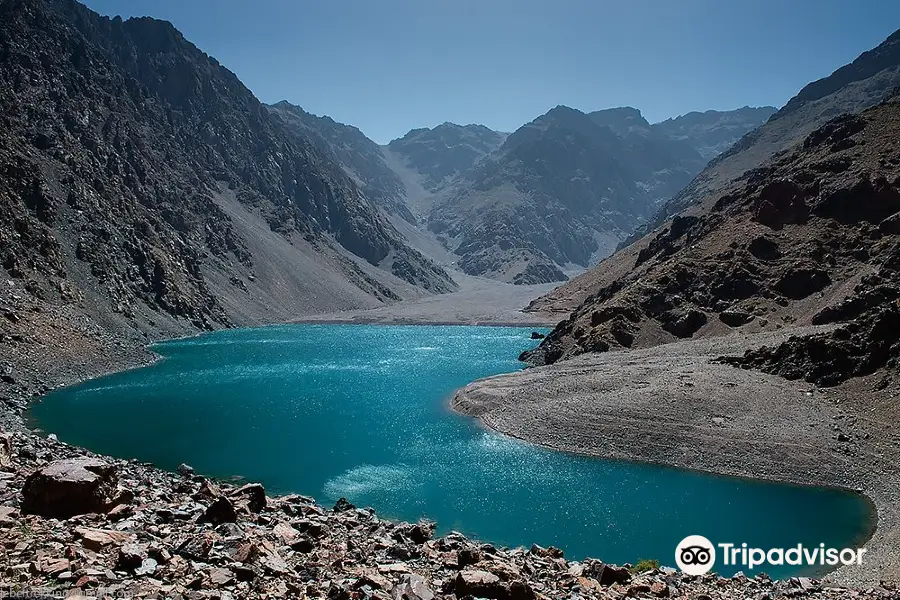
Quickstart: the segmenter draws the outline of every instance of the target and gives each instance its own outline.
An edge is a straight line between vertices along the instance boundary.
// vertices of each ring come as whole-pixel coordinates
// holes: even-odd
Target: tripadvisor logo
[[[697,535],[690,535],[681,541],[676,548],[675,557],[676,563],[681,570],[687,574],[692,575],[702,575],[710,571],[715,563],[716,551],[714,545],[707,538]]]
[[[698,535],[689,535],[676,546],[675,555],[676,564],[687,575],[702,575],[708,573],[715,566],[718,548],[723,566],[737,566],[752,570],[762,565],[783,566],[817,566],[860,565],[867,548],[846,548],[842,549],[826,548],[824,544],[812,547],[806,547],[801,544],[788,548],[774,548],[766,550],[759,548],[750,547],[745,543],[740,544],[726,543],[713,544],[709,539]]]

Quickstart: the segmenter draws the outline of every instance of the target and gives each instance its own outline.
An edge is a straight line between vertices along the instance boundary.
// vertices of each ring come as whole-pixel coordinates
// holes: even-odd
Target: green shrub
[[[631,567],[630,571],[634,574],[637,574],[657,569],[660,567],[660,562],[655,559],[641,559],[635,565]]]

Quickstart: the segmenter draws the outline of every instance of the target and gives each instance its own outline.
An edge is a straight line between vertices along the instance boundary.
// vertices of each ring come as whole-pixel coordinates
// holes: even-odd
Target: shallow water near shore
[[[104,377],[53,392],[31,408],[31,424],[68,442],[115,457],[136,458],[171,470],[184,461],[206,475],[225,478],[235,475],[264,483],[269,493],[302,493],[329,504],[344,496],[357,505],[374,507],[381,516],[413,521],[424,516],[437,521],[440,533],[455,529],[496,545],[556,545],[572,560],[592,556],[617,564],[651,557],[673,566],[675,545],[690,533],[713,540],[764,548],[825,545],[840,548],[858,545],[870,529],[871,505],[861,496],[837,490],[794,486],[714,476],[656,466],[594,459],[550,451],[484,430],[475,420],[449,412],[447,402],[455,389],[477,378],[521,369],[517,354],[535,345],[529,328],[449,326],[286,325],[221,332],[158,344],[152,348],[165,358],[150,366]],[[788,566],[760,568],[776,577],[817,573]],[[727,575],[739,570],[718,565],[716,571]]]

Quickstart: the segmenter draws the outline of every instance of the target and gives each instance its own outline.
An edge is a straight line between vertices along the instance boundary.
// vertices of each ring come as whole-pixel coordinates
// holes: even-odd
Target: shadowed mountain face
[[[747,107],[730,111],[717,111],[693,112],[655,124],[653,128],[659,133],[673,140],[682,140],[688,143],[708,161],[728,150],[744,135],[762,124],[778,110],[774,106],[753,108]]]
[[[561,105],[513,133],[498,150],[483,159],[431,213],[429,224],[460,257],[459,266],[467,273],[494,277],[517,283],[539,283],[566,279],[563,268],[586,267],[612,252],[615,245],[644,221],[704,167],[706,161],[688,141],[670,138],[649,124],[635,108],[618,108],[586,114]]]
[[[426,128],[414,129],[401,138],[391,141],[387,148],[405,161],[408,166],[420,174],[424,187],[433,192],[439,191],[457,176],[464,175],[482,158],[500,147],[506,138],[506,134],[491,130],[481,125],[458,125],[451,123],[445,123],[431,129]]]
[[[324,151],[332,154],[333,160],[343,166],[347,173],[369,200],[390,213],[396,214],[414,224],[416,220],[406,204],[406,191],[402,180],[386,163],[382,148],[367,137],[355,127],[336,122],[328,116],[320,117],[306,112],[302,108],[283,101],[268,108],[300,135],[315,139]]]
[[[463,183],[432,211],[429,227],[446,239],[460,257],[459,265],[467,274],[485,274],[519,283],[536,283],[566,279],[559,266],[571,263],[587,265],[599,245],[596,237],[605,234],[618,239],[639,224],[651,207],[650,196],[636,184],[643,176],[630,159],[629,147],[608,127],[598,125],[582,112],[565,107],[557,107],[509,136],[502,147],[479,164]]]
[[[192,45],[169,23],[151,19],[109,20],[70,0],[3,0],[0,4],[0,170],[4,175],[0,193],[0,259],[6,272],[38,298],[78,304],[86,295],[99,300],[90,306],[128,318],[149,311],[205,328],[232,323],[237,312],[265,311],[273,289],[292,277],[325,277],[339,289],[365,302],[397,299],[417,286],[440,292],[452,287],[448,275],[427,259],[404,245],[396,231],[382,218],[341,167],[308,136],[283,126],[230,71]],[[246,229],[259,221],[272,245],[258,255],[259,236],[247,237]],[[258,308],[230,309],[250,298]],[[302,267],[300,253],[311,263]]]
[[[896,334],[900,322],[900,156],[894,143],[900,133],[900,97],[856,115],[839,116],[809,134],[800,144],[727,185],[708,212],[679,216],[642,245],[633,267],[592,292],[534,351],[522,357],[534,363],[550,363],[579,353],[658,344],[675,339],[716,335],[735,329],[750,333],[795,325],[841,324],[834,332],[793,339],[776,348],[764,348],[727,361],[821,384],[832,384],[886,367],[896,369],[900,355]]]

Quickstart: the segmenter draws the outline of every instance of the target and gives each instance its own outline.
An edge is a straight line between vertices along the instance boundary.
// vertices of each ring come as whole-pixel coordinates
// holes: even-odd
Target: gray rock
[[[144,562],[148,557],[148,550],[146,546],[135,543],[129,543],[124,545],[120,548],[117,563],[117,568],[121,570],[133,570],[141,568]]]
[[[9,469],[12,465],[12,446],[11,435],[0,433],[0,469]]]
[[[466,570],[459,572],[455,580],[453,590],[459,598],[469,595],[477,597],[498,599],[507,597],[508,593],[507,587],[503,584],[498,576],[486,571],[478,570]]]
[[[393,600],[434,600],[435,594],[428,585],[424,577],[417,574],[405,574],[401,579],[400,583],[393,588],[392,593]]]
[[[737,310],[730,309],[724,311],[719,314],[719,320],[731,327],[738,327],[750,322],[756,317],[752,314]]]
[[[135,569],[134,572],[136,576],[154,575],[158,566],[158,562],[152,558],[147,558],[142,561],[141,566]]]
[[[76,515],[91,513],[103,513],[114,505],[118,480],[116,467],[97,459],[89,458],[79,458],[52,462],[34,473],[26,479],[23,490],[22,512],[51,518],[66,519]]]
[[[254,513],[260,513],[265,507],[267,502],[264,487],[257,483],[252,483],[239,488],[231,493],[231,497],[235,499],[237,503],[245,503],[248,509]]]

